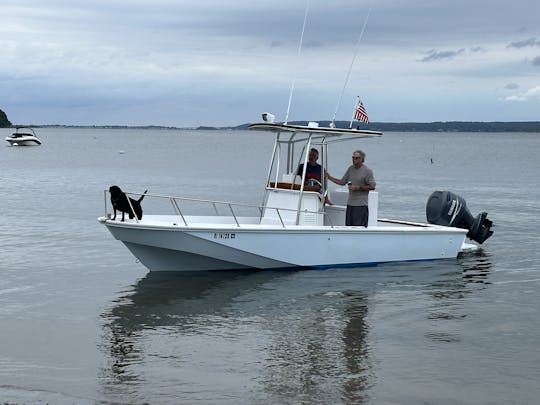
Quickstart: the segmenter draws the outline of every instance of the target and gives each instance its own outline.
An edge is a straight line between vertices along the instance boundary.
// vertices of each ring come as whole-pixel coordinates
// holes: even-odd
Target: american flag
[[[365,124],[369,123],[369,119],[363,103],[360,101],[356,108],[355,112],[354,117],[355,120],[364,122]]]

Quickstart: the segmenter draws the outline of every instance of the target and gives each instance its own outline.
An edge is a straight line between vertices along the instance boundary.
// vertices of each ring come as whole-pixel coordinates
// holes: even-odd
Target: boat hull
[[[30,137],[21,137],[17,138],[7,137],[4,139],[12,146],[36,146],[41,145],[41,141],[35,137],[28,136]]]
[[[463,247],[466,231],[462,229],[419,224],[385,223],[381,226],[370,227],[320,226],[264,226],[258,225],[210,227],[206,226],[154,225],[151,220],[119,222],[103,217],[98,220],[104,224],[115,238],[123,242],[136,258],[151,271],[189,271],[258,269],[356,267],[388,262],[428,260],[455,258]]]

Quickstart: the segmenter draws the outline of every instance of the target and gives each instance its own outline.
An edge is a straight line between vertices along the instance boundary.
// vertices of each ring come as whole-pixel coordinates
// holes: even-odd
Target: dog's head
[[[120,187],[119,187],[115,185],[111,185],[109,189],[109,193],[110,193],[112,197],[118,196],[122,194],[123,193]]]

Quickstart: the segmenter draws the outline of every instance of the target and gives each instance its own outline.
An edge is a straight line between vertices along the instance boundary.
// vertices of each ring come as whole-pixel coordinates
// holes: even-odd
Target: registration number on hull
[[[235,233],[214,233],[214,239],[235,239],[236,235]]]

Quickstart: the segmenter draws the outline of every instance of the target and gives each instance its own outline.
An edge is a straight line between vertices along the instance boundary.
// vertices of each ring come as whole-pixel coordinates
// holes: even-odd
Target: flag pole
[[[356,110],[358,107],[360,103],[360,98],[361,97],[357,96],[357,101],[353,109],[352,115],[350,123],[349,129],[352,129],[352,125],[356,114]]]

